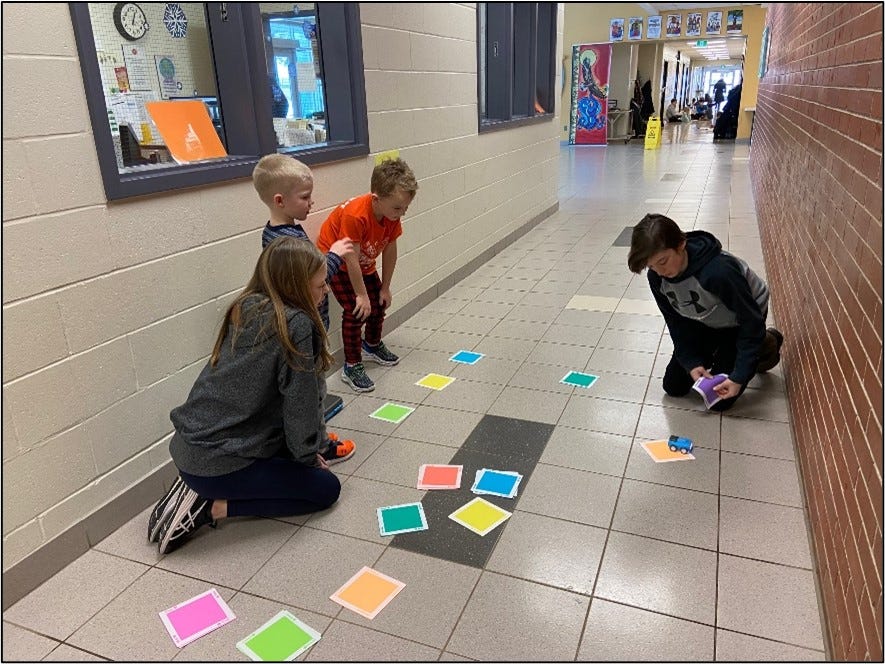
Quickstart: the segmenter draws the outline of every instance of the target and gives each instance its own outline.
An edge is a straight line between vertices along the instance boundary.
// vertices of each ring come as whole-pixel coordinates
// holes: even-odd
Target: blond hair
[[[371,192],[381,197],[388,197],[398,188],[407,193],[413,197],[417,191],[418,185],[414,174],[408,165],[400,158],[384,160],[374,167],[371,179]]]
[[[252,174],[253,184],[261,200],[267,205],[271,205],[275,194],[280,193],[287,193],[298,184],[313,183],[312,173],[308,166],[294,158],[284,154],[274,153],[262,157],[255,167]]]

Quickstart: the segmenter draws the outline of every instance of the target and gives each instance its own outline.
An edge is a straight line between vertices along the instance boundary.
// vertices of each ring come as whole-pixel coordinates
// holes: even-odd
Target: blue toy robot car
[[[693,443],[690,439],[674,435],[670,435],[668,442],[668,447],[673,453],[678,451],[683,454],[687,454],[693,451]]]

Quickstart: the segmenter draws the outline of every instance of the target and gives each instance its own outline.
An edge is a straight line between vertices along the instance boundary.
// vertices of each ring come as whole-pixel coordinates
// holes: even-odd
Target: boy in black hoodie
[[[783,336],[777,329],[765,327],[769,295],[767,286],[744,261],[722,250],[720,241],[705,231],[682,232],[674,221],[663,215],[647,214],[633,231],[628,259],[629,270],[637,274],[647,267],[650,287],[667,324],[674,347],[673,357],[667,367],[663,381],[664,390],[671,396],[685,396],[698,378],[718,373],[728,374],[728,379],[715,388],[722,399],[711,409],[719,411],[730,409],[755,374],[771,370],[779,361]]]

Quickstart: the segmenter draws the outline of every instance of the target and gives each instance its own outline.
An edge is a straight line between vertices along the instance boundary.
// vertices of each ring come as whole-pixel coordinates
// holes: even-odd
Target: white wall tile
[[[67,357],[69,353],[62,323],[61,315],[55,295],[50,294],[3,307],[3,354],[4,380],[8,381]]]
[[[44,540],[39,520],[35,519],[3,536],[3,573],[42,545]]]
[[[27,140],[23,142],[31,181],[36,190],[37,212],[42,213],[52,213],[61,210],[100,204],[106,201],[98,165],[95,145],[91,134],[77,134]]]
[[[89,129],[89,121],[81,73],[78,60],[36,57],[11,57],[3,56],[4,72],[2,86],[4,102],[2,106],[3,139],[54,134],[83,132]],[[35,79],[41,81],[40,85],[32,84]]]
[[[119,339],[63,361],[5,385],[5,392],[15,415],[20,444],[25,448],[29,448],[50,436],[81,422],[111,404],[135,392],[135,380],[127,339]]]
[[[27,522],[85,485],[95,477],[96,471],[89,439],[84,426],[79,426],[65,432],[3,464],[3,527],[4,535]]]
[[[2,161],[8,166],[2,169],[2,209],[2,217],[4,221],[34,214],[37,210],[36,197],[36,190],[30,176],[24,144],[18,140],[2,140]]]
[[[10,403],[5,397],[5,390],[4,388],[2,402],[2,456],[3,462],[16,456],[20,453],[20,448],[12,409]]]
[[[76,56],[76,46],[68,3],[10,3],[3,6],[2,39],[3,53],[67,56]]]
[[[108,272],[116,266],[108,235],[106,210],[103,205],[31,218],[3,225],[4,264],[4,301],[8,302]],[[58,238],[57,241],[38,241],[37,238]]]

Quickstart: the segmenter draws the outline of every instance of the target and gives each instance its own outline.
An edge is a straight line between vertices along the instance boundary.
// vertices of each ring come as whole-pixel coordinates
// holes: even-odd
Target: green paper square
[[[415,409],[409,407],[391,403],[386,403],[371,414],[370,417],[384,421],[397,424],[403,421]]]
[[[378,508],[379,528],[382,536],[394,535],[400,533],[413,532],[427,529],[427,523],[420,502],[400,505]]]
[[[584,388],[587,388],[594,384],[598,377],[593,375],[572,371],[567,374],[560,382],[566,384]]]
[[[319,638],[308,630],[288,612],[283,612],[264,626],[245,639],[241,643],[262,661],[289,661],[293,659]]]

